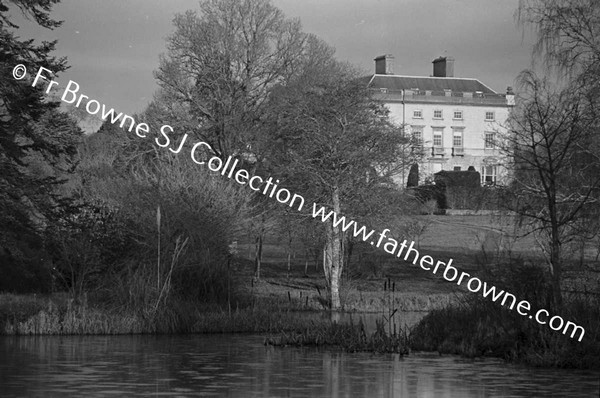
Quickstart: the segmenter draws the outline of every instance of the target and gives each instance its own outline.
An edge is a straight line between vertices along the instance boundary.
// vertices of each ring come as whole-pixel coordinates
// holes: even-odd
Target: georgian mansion
[[[391,118],[398,124],[403,126],[414,137],[423,156],[419,166],[419,184],[441,170],[468,170],[471,166],[481,174],[482,184],[494,184],[504,182],[507,177],[507,170],[501,152],[496,146],[496,137],[503,133],[510,109],[514,104],[514,95],[510,87],[505,94],[499,94],[478,80],[471,78],[454,78],[454,57],[439,57],[433,61],[433,76],[415,76],[395,75],[392,70],[393,56],[388,54],[375,58],[375,73],[369,81],[369,87],[375,91],[375,98],[384,102],[389,109]],[[397,177],[397,183],[405,186],[408,172]]]

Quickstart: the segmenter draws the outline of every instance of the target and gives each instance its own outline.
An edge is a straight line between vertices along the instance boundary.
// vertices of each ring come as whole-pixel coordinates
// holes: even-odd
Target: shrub
[[[477,188],[481,186],[480,180],[480,176],[479,172],[473,171],[447,171],[443,170],[434,174],[434,180],[435,184],[444,187],[458,187]]]
[[[411,167],[409,171],[407,182],[407,186],[408,188],[413,187],[415,187],[419,185],[419,167],[417,163],[416,163],[411,166]]]
[[[557,331],[553,331],[546,325],[541,325],[531,319],[477,294],[466,294],[462,302],[429,313],[411,332],[411,348],[416,350],[437,351],[441,353],[458,354],[470,357],[481,356],[491,356],[541,366],[585,368],[600,368],[600,300],[598,296],[578,294],[566,298],[564,306],[560,310],[552,309],[549,277],[543,269],[535,265],[526,263],[518,259],[513,259],[496,275],[489,274],[486,281],[514,294],[519,300],[526,299],[531,303],[533,311],[544,308],[585,328],[586,334],[581,342]]]
[[[68,290],[74,298],[80,298],[88,287],[96,285],[104,277],[104,273],[117,263],[132,249],[133,243],[130,236],[126,235],[126,227],[118,218],[118,210],[107,205],[97,202],[83,204],[74,209],[69,213],[63,215],[59,223],[46,230],[47,247],[53,258],[53,274],[57,281],[55,288]]]
[[[411,188],[417,200],[422,204],[424,204],[430,201],[435,201],[438,209],[446,209],[446,200],[443,187],[435,184],[425,184],[417,187]]]
[[[96,301],[137,311],[146,315],[160,313],[157,303],[164,307],[172,300],[203,302],[227,302],[236,292],[235,279],[231,278],[228,265],[230,259],[229,246],[239,235],[247,230],[250,220],[252,191],[196,164],[187,156],[173,154],[166,150],[157,152],[150,142],[116,133],[94,136],[93,145],[83,152],[79,174],[86,177],[81,189],[85,203],[101,203],[115,210],[110,225],[115,226],[127,245],[121,245],[120,239],[108,239],[117,234],[108,229],[107,239],[95,239],[96,230],[88,228],[74,229],[75,235],[63,235],[63,264],[75,263],[98,270],[98,278],[88,279],[83,288]],[[77,261],[79,253],[88,253],[88,258]],[[104,234],[101,224],[97,229]]]

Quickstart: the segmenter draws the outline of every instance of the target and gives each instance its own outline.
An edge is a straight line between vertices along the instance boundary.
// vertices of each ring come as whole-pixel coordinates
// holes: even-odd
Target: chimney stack
[[[452,56],[444,57],[441,56],[432,61],[433,65],[433,77],[454,77],[454,63],[455,59]]]
[[[375,58],[375,74],[380,74],[393,75],[393,61],[394,57],[390,54],[385,54]]]
[[[507,89],[505,98],[506,98],[507,107],[508,106],[514,106],[515,104],[515,94],[511,86],[508,86]]]

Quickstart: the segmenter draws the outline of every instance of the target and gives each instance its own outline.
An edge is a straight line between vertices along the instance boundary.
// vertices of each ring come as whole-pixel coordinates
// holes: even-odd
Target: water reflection
[[[262,336],[234,335],[192,335],[188,336],[82,336],[0,337],[0,396],[26,396],[36,397],[59,396],[155,396],[304,397],[526,397],[534,396],[598,397],[598,375],[592,372],[532,369],[506,365],[498,361],[470,361],[427,354],[414,354],[403,359],[395,355],[349,354],[327,350],[264,347]]]

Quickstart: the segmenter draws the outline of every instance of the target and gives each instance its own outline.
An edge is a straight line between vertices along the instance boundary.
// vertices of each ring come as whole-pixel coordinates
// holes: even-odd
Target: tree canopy
[[[58,103],[50,100],[44,95],[42,87],[31,87],[31,75],[22,80],[12,79],[12,69],[22,63],[31,74],[43,67],[58,73],[66,69],[66,59],[52,56],[56,42],[44,42],[38,44],[31,40],[21,40],[15,34],[16,25],[10,21],[8,3],[0,0],[0,72],[3,77],[0,83],[0,164],[3,171],[0,177],[0,223],[2,231],[0,238],[1,257],[8,260],[5,264],[13,264],[30,261],[39,263],[43,253],[43,230],[51,221],[57,208],[63,199],[56,188],[64,174],[73,166],[72,160],[75,153],[75,144],[81,132],[73,120],[58,110]],[[56,0],[15,0],[9,2],[43,27],[51,29],[61,24],[48,15]]]

